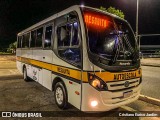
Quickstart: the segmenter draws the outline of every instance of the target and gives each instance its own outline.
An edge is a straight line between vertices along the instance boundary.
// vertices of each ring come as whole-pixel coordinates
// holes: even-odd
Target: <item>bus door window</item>
[[[57,29],[58,39],[58,47],[70,46],[71,36],[71,34],[72,24],[68,24],[63,26],[62,26]]]
[[[78,33],[78,23],[76,22],[74,23],[73,24],[72,37],[72,44],[71,42],[72,46],[76,45],[75,46],[79,44]]]
[[[59,56],[71,63],[75,64],[79,66],[81,66],[81,57],[79,44],[78,31],[78,22],[74,22],[72,23],[68,23],[65,25],[61,26],[57,28],[58,45],[58,52]]]

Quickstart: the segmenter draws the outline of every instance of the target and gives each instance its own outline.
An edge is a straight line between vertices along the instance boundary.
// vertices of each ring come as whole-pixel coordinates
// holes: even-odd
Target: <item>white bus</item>
[[[82,111],[107,111],[132,102],[138,99],[141,87],[142,75],[140,66],[139,49],[132,30],[128,22],[116,16],[94,8],[83,6],[75,5],[56,14],[18,33],[17,38],[17,47],[16,52],[17,68],[23,74],[25,82],[32,79],[39,83],[50,90],[53,91],[56,104],[62,109],[67,108],[67,104],[69,103]]]

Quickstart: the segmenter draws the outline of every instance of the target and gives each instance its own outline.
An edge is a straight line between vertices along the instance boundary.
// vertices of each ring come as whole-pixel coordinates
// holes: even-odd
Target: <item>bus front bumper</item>
[[[115,92],[105,91],[98,91],[93,88],[93,87],[86,83],[83,83],[83,87],[82,96],[83,96],[82,98],[81,111],[88,112],[108,111],[112,109],[117,108],[123,105],[128,104],[138,99],[140,94],[141,86],[141,84],[138,86],[131,89],[120,91]],[[123,95],[129,91],[133,91],[132,92],[131,94],[127,96]]]

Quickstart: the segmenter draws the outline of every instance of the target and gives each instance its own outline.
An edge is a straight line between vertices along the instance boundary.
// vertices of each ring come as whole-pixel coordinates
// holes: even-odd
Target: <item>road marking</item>
[[[149,103],[160,106],[160,100],[158,99],[147,96],[143,95],[140,95],[139,100],[145,101],[145,102]]]

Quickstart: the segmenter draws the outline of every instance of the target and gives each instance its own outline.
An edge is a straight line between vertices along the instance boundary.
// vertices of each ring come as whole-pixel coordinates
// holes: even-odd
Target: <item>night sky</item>
[[[3,47],[8,47],[9,44],[15,41],[16,41],[16,34],[22,30],[56,13],[57,12],[59,12],[64,9],[76,4],[78,5],[80,4],[84,4],[84,5],[98,8],[101,6],[108,8],[108,7],[112,6],[123,11],[125,15],[125,19],[130,23],[134,31],[135,31],[136,14],[136,0],[0,0],[0,49],[5,48]],[[139,34],[160,34],[160,0],[138,0],[140,1],[139,6]],[[156,37],[156,39],[152,43],[156,44],[160,44],[160,37]],[[141,42],[147,44],[147,41]]]

